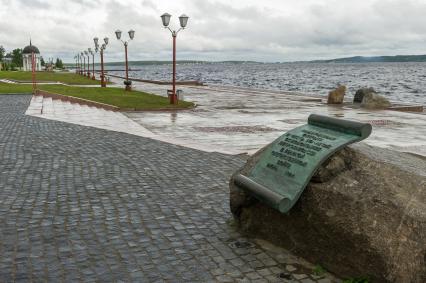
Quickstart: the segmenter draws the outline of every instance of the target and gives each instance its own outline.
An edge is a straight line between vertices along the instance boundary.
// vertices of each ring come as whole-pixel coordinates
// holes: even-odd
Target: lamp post
[[[78,73],[78,57],[77,56],[78,55],[74,56],[75,62],[75,72]]]
[[[82,59],[80,53],[78,54],[79,60],[79,74],[82,75],[83,73]],[[50,64],[52,68],[52,63],[53,65],[52,60]]]
[[[37,85],[36,84],[36,59],[35,54],[33,51],[31,54],[32,71],[32,80],[33,94],[36,94]]]
[[[184,14],[183,14],[179,17],[180,25],[181,26],[177,31],[175,30],[170,29],[169,25],[170,21],[171,15],[167,13],[164,13],[161,17],[164,28],[166,28],[171,32],[173,40],[173,77],[172,81],[173,85],[172,93],[170,96],[170,104],[177,104],[176,85],[176,38],[178,33],[186,27],[189,17]]]
[[[96,50],[100,49],[99,50],[101,58],[101,87],[106,87],[106,83],[105,79],[104,70],[103,53],[106,48],[107,44],[108,45],[109,40],[106,36],[104,39],[104,42],[99,49],[99,40],[96,36],[94,39],[94,41]]]
[[[94,61],[94,53],[91,48],[88,48],[88,52],[92,55],[92,80],[95,80],[95,76]]]
[[[79,53],[76,55],[77,59],[77,74],[81,74],[81,64],[80,55]],[[51,68],[50,62],[49,60],[49,65]]]
[[[84,53],[87,57],[87,76],[88,78],[92,77],[89,75],[91,75],[90,70],[90,55],[88,51],[86,50],[85,49]]]
[[[75,64],[75,72],[77,72],[77,67],[78,63],[77,60],[77,56],[74,56]]]
[[[83,52],[80,53],[80,54],[83,59],[83,70],[82,75],[85,76],[86,76],[86,62],[85,57]]]
[[[115,33],[118,41],[120,39],[124,45],[125,49],[125,57],[126,75],[126,79],[124,82],[126,91],[131,91],[131,86],[132,82],[130,80],[129,82],[128,71],[128,41],[125,41],[121,40],[121,37],[122,32],[120,30],[116,30]],[[134,30],[133,30],[128,31],[128,32],[130,40],[133,40],[135,32]]]

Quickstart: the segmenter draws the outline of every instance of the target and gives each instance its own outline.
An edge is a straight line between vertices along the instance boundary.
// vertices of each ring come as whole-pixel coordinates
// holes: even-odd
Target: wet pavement
[[[0,264],[0,282],[304,282],[339,282],[334,277],[286,251],[259,240],[246,238],[235,229],[228,206],[228,181],[231,174],[244,163],[243,159],[230,155],[200,151],[131,134],[47,119],[23,114],[31,109],[36,116],[36,106],[27,110],[31,100],[30,95],[0,95]],[[59,112],[69,106],[60,105]]]
[[[340,282],[330,274],[315,275],[318,268],[286,251],[259,240],[246,238],[235,229],[228,206],[228,180],[230,175],[245,162],[239,156],[225,154],[252,153],[288,130],[305,123],[309,114],[316,113],[373,123],[373,134],[366,142],[379,146],[426,155],[426,115],[387,111],[367,111],[346,106],[326,106],[317,97],[224,87],[182,87],[186,99],[197,103],[197,108],[191,110],[159,112],[155,111],[119,113],[48,99],[32,98],[28,96],[0,96],[2,108],[0,115],[3,129],[0,135],[2,154],[0,185],[0,224],[2,228],[0,235],[0,277],[6,282],[20,281],[151,282]],[[136,89],[164,95],[168,87],[135,82]]]
[[[181,144],[198,144],[204,147],[212,147],[219,151],[236,154],[245,152],[252,153],[256,151],[290,129],[306,123],[309,115],[313,113],[371,123],[373,127],[373,134],[364,142],[380,147],[426,155],[426,113],[409,113],[385,110],[372,111],[354,108],[348,104],[344,106],[328,106],[322,102],[320,97],[315,97],[299,94],[228,87],[210,86],[197,87],[185,86],[179,86],[184,92],[184,99],[197,103],[197,109],[175,112],[130,112],[126,115],[159,137],[172,141],[177,141]],[[144,83],[134,82],[134,87],[139,90],[164,95],[169,87],[165,86]]]

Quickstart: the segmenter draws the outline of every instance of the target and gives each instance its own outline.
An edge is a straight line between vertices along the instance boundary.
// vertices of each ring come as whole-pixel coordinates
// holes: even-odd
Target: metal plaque
[[[371,134],[372,128],[370,124],[362,123],[313,114],[308,117],[308,124],[299,127],[289,131],[274,141],[261,155],[258,162],[247,176],[241,175],[237,175],[234,180],[235,184],[244,189],[260,200],[283,213],[288,212],[294,205],[297,201],[313,175],[320,165],[325,161],[334,153],[346,145],[365,139]]]

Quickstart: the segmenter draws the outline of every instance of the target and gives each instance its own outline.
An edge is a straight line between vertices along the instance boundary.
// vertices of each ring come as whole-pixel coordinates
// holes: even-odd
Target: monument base
[[[426,282],[426,208],[426,162],[424,158],[360,144],[349,146],[335,154],[319,168],[295,206],[286,215],[258,200],[234,184],[234,176],[230,181],[230,201],[231,209],[241,229],[251,236],[268,240],[293,252],[343,278],[356,277],[365,277],[374,282]],[[259,160],[262,150],[249,159],[245,167],[233,175],[248,174]]]

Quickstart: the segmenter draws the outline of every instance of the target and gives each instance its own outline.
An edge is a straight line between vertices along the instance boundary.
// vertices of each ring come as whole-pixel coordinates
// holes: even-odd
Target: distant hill
[[[170,64],[173,62],[169,61],[129,61],[129,65],[139,65],[137,66],[144,65],[159,65]],[[105,66],[113,66],[122,65],[125,63],[123,62],[107,62],[109,63],[104,63]],[[181,64],[186,63],[199,63],[202,61],[188,60],[180,60],[176,62]]]
[[[276,63],[359,63],[382,62],[426,62],[426,55],[397,55],[395,56],[375,56],[369,57],[359,56],[340,58],[335,59],[317,60],[307,61],[285,62],[273,62]],[[178,60],[177,63],[180,64],[225,64],[250,64],[254,63],[259,64],[265,63],[267,62],[245,61],[230,61],[232,60],[224,61],[212,61],[190,60]],[[156,61],[129,61],[129,66],[154,65],[160,65],[171,64],[171,61]],[[124,62],[107,62],[104,66],[115,66],[124,65]],[[69,67],[74,65],[74,63],[67,63],[63,64]],[[96,62],[95,65],[99,66],[100,62]]]
[[[325,60],[316,60],[310,61],[308,62],[317,63],[359,63],[382,62],[426,62],[426,55],[397,55],[395,56],[378,56],[368,57],[358,56],[342,58],[333,59]]]
[[[177,60],[176,62],[179,64],[193,64],[224,63],[240,64],[251,63],[257,63],[254,61],[213,61],[215,62],[209,61],[189,60]],[[172,64],[172,61],[129,61],[129,65],[133,66],[148,65],[157,65]],[[120,65],[124,64],[124,62],[109,62],[104,64],[107,66],[113,66]]]
[[[161,65],[172,64],[172,61],[156,61],[152,60],[154,61],[129,61],[129,66],[154,65]],[[189,64],[205,63],[206,61],[186,60],[178,60],[177,63],[180,64]],[[123,61],[119,61],[117,62],[106,62],[105,61],[104,66],[121,66],[125,64],[125,62]],[[64,65],[69,66],[73,66],[76,64],[74,63],[67,63]],[[97,66],[101,66],[99,62],[95,62],[96,67]]]

